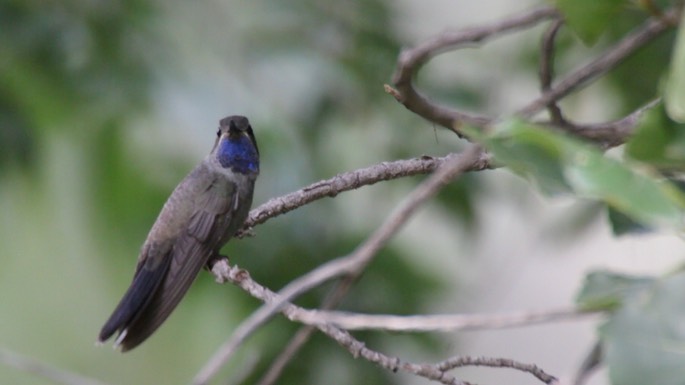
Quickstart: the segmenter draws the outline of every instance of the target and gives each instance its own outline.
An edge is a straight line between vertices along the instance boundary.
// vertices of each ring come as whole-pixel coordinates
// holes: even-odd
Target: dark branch
[[[602,363],[603,359],[603,349],[600,341],[596,341],[593,346],[581,364],[571,385],[584,385],[588,381],[590,377],[599,367]]]
[[[551,86],[554,75],[555,40],[557,33],[563,24],[563,19],[556,19],[549,27],[543,36],[541,47],[540,64],[540,77],[541,89],[543,93],[548,92],[551,88]],[[548,105],[548,110],[552,123],[560,125],[564,122],[564,119],[561,110],[555,101]]]
[[[629,139],[644,113],[651,109],[659,103],[661,99],[654,99],[645,105],[640,107],[626,116],[620,119],[608,122],[591,124],[578,124],[565,119],[559,126],[551,122],[547,122],[542,124],[561,129],[597,143],[604,148],[611,148],[622,144]]]

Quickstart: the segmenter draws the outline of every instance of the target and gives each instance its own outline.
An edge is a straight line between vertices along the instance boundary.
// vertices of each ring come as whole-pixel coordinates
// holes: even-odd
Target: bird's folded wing
[[[120,344],[123,351],[129,350],[141,343],[157,329],[179,303],[206,262],[219,245],[218,244],[231,220],[234,197],[236,190],[234,185],[217,181],[196,198],[195,211],[191,217],[186,230],[176,240],[166,257],[169,264],[166,276],[149,300],[126,328],[126,335],[121,339]]]

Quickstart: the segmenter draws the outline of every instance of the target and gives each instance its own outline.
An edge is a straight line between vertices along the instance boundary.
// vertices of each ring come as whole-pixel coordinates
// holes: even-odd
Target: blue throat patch
[[[233,171],[245,174],[250,173],[254,173],[259,171],[259,162],[258,155],[254,146],[248,137],[241,135],[236,138],[232,138],[220,141],[217,156],[220,163],[224,168],[231,168]]]

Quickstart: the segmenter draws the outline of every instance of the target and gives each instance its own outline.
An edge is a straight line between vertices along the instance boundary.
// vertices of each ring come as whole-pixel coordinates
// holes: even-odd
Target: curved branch
[[[431,173],[450,160],[460,155],[453,153],[442,157],[436,157],[425,156],[404,160],[385,162],[364,168],[339,174],[332,178],[317,182],[289,194],[271,199],[251,211],[241,231],[242,234],[254,226],[264,223],[269,219],[286,213],[319,199],[327,197],[333,197],[342,192],[356,189],[379,182],[417,175]],[[482,154],[479,159],[471,163],[466,171],[477,171],[486,169],[490,167],[490,159],[486,154]]]
[[[600,144],[605,148],[611,148],[625,143],[629,138],[638,124],[643,115],[658,104],[662,99],[656,98],[622,118],[608,122],[589,124],[580,124],[565,120],[558,125],[552,122],[544,123],[546,125],[553,127],[557,127],[571,133]]]
[[[558,383],[558,379],[548,374],[534,364],[524,364],[510,359],[482,357],[459,356],[448,359],[437,364],[436,365],[439,370],[445,371],[460,367],[469,366],[483,366],[501,368],[510,368],[529,373],[533,375],[546,384],[553,384]]]
[[[386,85],[385,90],[392,95],[409,110],[462,136],[458,126],[464,123],[480,127],[490,124],[494,119],[484,116],[474,115],[436,104],[430,101],[416,90],[412,84],[414,75],[419,69],[424,64],[434,56],[440,53],[476,43],[533,26],[544,20],[558,16],[557,10],[550,7],[543,7],[484,26],[455,32],[446,32],[411,49],[405,49],[400,53],[396,69],[392,79],[395,88]]]
[[[438,35],[414,48],[402,51],[398,59],[397,68],[393,77],[395,88],[387,85],[384,88],[408,109],[426,119],[449,129],[463,136],[459,126],[464,123],[479,127],[485,127],[496,122],[494,118],[470,114],[434,103],[416,91],[412,83],[414,74],[429,60],[437,54],[471,44],[480,42],[535,25],[547,19],[558,18],[543,37],[543,44],[541,48],[541,80],[542,94],[514,113],[524,119],[529,119],[544,109],[550,109],[552,122],[545,125],[565,129],[583,138],[598,142],[605,146],[610,147],[623,143],[632,132],[640,115],[647,108],[642,108],[627,116],[613,121],[581,125],[564,120],[555,103],[561,99],[595,81],[602,75],[619,65],[625,59],[675,25],[675,20],[679,20],[680,9],[676,7],[650,19],[595,59],[564,78],[553,86],[551,80],[551,68],[553,39],[560,24],[558,12],[552,8],[545,7],[505,19],[491,25]]]

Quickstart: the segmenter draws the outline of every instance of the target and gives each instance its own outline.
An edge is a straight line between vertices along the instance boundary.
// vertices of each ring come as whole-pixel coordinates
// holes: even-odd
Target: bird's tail
[[[126,336],[128,327],[138,319],[143,311],[153,299],[165,276],[169,268],[170,262],[170,258],[166,257],[158,266],[153,267],[143,266],[137,271],[129,288],[101,330],[98,338],[98,342],[102,343],[110,338],[117,330],[119,334],[115,343],[115,347],[119,345]]]
[[[207,261],[211,253],[212,247],[208,248],[193,237],[185,237],[178,241],[171,252],[164,259],[163,266],[159,266],[149,273],[138,273],[131,288],[104,327],[101,333],[101,340],[109,338],[117,330],[121,331],[115,343],[124,352],[132,349],[147,339],[166,319],[179,303]],[[138,278],[140,274],[148,275],[140,278],[140,284]],[[121,314],[117,313],[121,307]]]

